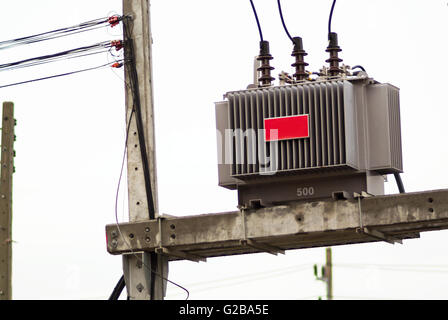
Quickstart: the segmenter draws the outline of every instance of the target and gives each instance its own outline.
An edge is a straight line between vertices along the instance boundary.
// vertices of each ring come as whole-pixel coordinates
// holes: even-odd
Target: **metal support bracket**
[[[402,244],[402,240],[401,239],[397,239],[387,235],[380,231],[369,228],[363,226],[363,221],[361,201],[364,198],[368,197],[372,197],[374,196],[363,191],[363,192],[360,193],[362,194],[354,193],[354,198],[358,200],[359,216],[359,223],[360,227],[356,229],[356,232],[360,234],[364,234],[376,239],[384,241],[391,244],[399,243]]]
[[[380,231],[365,227],[357,229],[357,233],[364,234],[365,234],[373,238],[384,241],[388,243],[393,244],[397,243],[402,244],[402,240],[401,239],[397,239],[393,237],[387,235]]]
[[[249,246],[256,249],[261,250],[270,254],[275,255],[279,254],[283,254],[286,253],[282,249],[263,243],[257,242],[253,240],[249,239],[243,239],[245,240],[240,240],[240,244],[244,246]]]
[[[161,254],[192,261],[194,262],[198,262],[203,261],[201,262],[206,262],[206,258],[196,255],[176,250],[170,249],[164,247],[160,247],[155,249],[155,252]]]

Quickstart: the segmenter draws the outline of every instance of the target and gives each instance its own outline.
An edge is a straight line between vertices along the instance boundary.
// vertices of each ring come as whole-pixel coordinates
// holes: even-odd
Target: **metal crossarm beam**
[[[120,224],[119,228],[126,241],[120,236],[117,225],[106,226],[108,252],[112,254],[121,254],[133,251],[154,251],[160,244],[159,240],[161,236],[164,248],[202,257],[210,257],[261,252],[279,253],[284,250],[381,241],[397,242],[403,239],[418,238],[419,232],[448,229],[448,189],[356,199],[338,200],[333,199],[310,202],[296,202],[285,205],[245,211],[245,229],[241,225],[241,215],[239,211],[179,217],[168,217],[161,220],[151,220]],[[253,245],[242,245],[241,240],[251,239]],[[362,225],[360,225],[359,200],[362,205]],[[183,258],[171,256],[170,259],[174,260]],[[361,226],[363,232],[359,232]]]

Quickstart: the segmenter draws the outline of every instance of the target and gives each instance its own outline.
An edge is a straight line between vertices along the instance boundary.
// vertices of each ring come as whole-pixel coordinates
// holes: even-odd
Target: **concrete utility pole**
[[[136,65],[141,114],[146,144],[146,152],[151,180],[151,186],[155,212],[158,217],[155,141],[152,84],[152,55],[151,48],[152,42],[150,24],[150,0],[123,0],[123,15],[131,27],[125,35],[125,60]],[[141,300],[161,300],[165,297],[166,285],[166,280],[168,273],[168,260],[160,254],[144,252],[145,253],[134,253],[123,256],[123,267],[128,295],[130,299]],[[136,119],[134,115],[130,124],[127,145],[127,159],[129,214],[130,222],[149,220],[149,206],[147,198],[143,165]],[[134,107],[133,94],[128,84],[126,90],[126,112],[128,120]],[[132,41],[134,49],[134,57],[129,57],[129,52],[126,41]],[[125,72],[126,83],[129,84],[131,81],[129,72]],[[129,240],[133,234],[122,233]],[[151,289],[151,280],[154,276],[153,286]]]
[[[326,248],[326,257],[325,274],[327,290],[327,300],[333,300],[333,295],[332,276],[332,252],[331,248]]]
[[[12,177],[14,169],[13,164],[14,152],[13,148],[14,138],[14,131],[15,121],[13,115],[14,104],[10,102],[3,103],[2,128],[1,153],[1,172],[0,195],[0,300],[12,300],[12,284],[11,280],[12,274]]]
[[[318,266],[314,264],[314,272],[316,279],[325,282],[327,291],[327,295],[326,296],[327,300],[333,300],[332,274],[332,253],[331,248],[326,248],[326,262],[325,266],[322,267],[321,275],[319,278],[318,271]],[[319,297],[319,300],[321,300],[321,297]]]

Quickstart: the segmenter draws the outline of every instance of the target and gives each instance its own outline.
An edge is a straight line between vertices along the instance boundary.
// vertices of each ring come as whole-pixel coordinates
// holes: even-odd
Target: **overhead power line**
[[[20,85],[39,81],[56,78],[75,74],[79,73],[98,69],[103,68],[108,66],[111,67],[120,67],[123,60],[119,60],[113,64],[109,63],[93,67],[69,72],[65,73],[58,74],[45,77],[28,80],[9,84],[4,85],[0,85],[0,89],[3,88]]]
[[[331,32],[331,28],[332,20],[334,9],[336,2],[336,0],[333,0],[333,1],[330,12],[328,24],[328,33],[330,34]]]
[[[115,47],[117,51],[122,48],[122,40],[117,40],[115,41],[106,41],[91,45],[67,50],[60,52],[26,59],[8,63],[0,64],[0,71],[7,71],[14,70],[20,68],[29,67],[52,62],[57,61],[64,59],[69,59],[82,57],[95,54],[104,53],[108,52],[111,48]]]
[[[281,5],[280,0],[277,0],[278,6],[278,8],[282,24],[285,31],[289,39],[293,42],[294,42],[294,41],[288,30],[284,21]]]
[[[412,272],[435,273],[448,273],[448,265],[410,265],[378,264],[336,264],[335,267],[340,268],[356,268],[367,269],[371,268],[381,270],[396,271],[407,272]]]
[[[109,17],[97,19],[85,22],[74,26],[62,28],[57,29],[41,33],[23,37],[8,40],[4,41],[0,41],[0,50],[2,50],[18,46],[23,45],[34,43],[67,36],[96,29],[101,28],[108,26],[112,27],[116,25],[122,20],[121,16],[116,15]]]
[[[250,1],[253,11],[256,21],[259,33],[261,43],[262,41],[263,43],[263,36],[261,27],[256,10],[254,4],[252,0],[250,0]]]

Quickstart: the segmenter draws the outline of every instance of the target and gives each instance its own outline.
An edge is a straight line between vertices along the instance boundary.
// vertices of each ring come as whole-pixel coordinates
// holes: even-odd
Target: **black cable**
[[[285,31],[290,40],[294,43],[294,41],[292,37],[288,31],[288,30],[284,21],[283,15],[282,12],[280,0],[277,0],[279,13],[281,18],[282,24]]]
[[[83,53],[88,51],[95,50],[104,49],[112,47],[111,42],[109,41],[106,41],[92,45],[76,48],[42,56],[35,57],[13,62],[2,64],[0,64],[0,71],[4,70],[8,70],[14,67],[21,65],[26,66],[30,66],[35,65],[36,62],[40,62],[48,60],[50,62],[58,59],[62,57]]]
[[[333,13],[336,2],[336,0],[334,0],[332,4],[329,18],[328,27],[328,32],[330,35],[331,31],[331,25]]]
[[[13,67],[9,67],[4,69],[0,69],[0,72],[5,71],[10,71],[23,68],[35,66],[54,62],[63,60],[67,60],[79,58],[94,55],[110,52],[107,50],[108,49],[104,50],[84,54],[74,55],[75,56],[61,57],[47,60],[39,61],[38,61],[31,63],[20,65],[15,66]]]
[[[357,66],[353,66],[351,69],[353,70],[356,69],[360,69],[365,72],[366,72],[365,68],[360,65],[355,65]]]
[[[254,5],[252,0],[250,0],[250,1],[253,11],[256,21],[259,33],[261,43],[262,41],[263,43],[263,37],[261,28],[257,13]]]
[[[2,41],[0,42],[0,46],[5,44],[19,42],[28,40],[33,38],[37,38],[56,33],[65,32],[72,30],[77,30],[81,28],[85,28],[85,27],[98,25],[98,24],[107,22],[107,18],[101,19],[103,21],[97,22],[99,21],[94,21],[92,25],[91,22],[81,23],[81,24],[74,26],[61,28],[41,33],[23,37],[8,40]]]
[[[110,296],[108,300],[118,300],[125,286],[124,274],[119,280],[115,287],[114,287],[113,291]]]
[[[56,29],[54,30],[28,36],[4,41],[0,41],[0,50],[20,45],[28,44],[52,39],[64,36],[75,34],[81,32],[88,31],[103,27],[105,27],[100,25],[109,23],[109,18],[101,18],[82,23],[78,25],[74,26]],[[119,22],[122,17],[118,17]]]
[[[105,26],[97,26],[95,27],[82,29],[80,30],[76,30],[58,33],[51,36],[39,38],[34,38],[5,46],[0,46],[0,50],[6,49],[22,45],[31,44],[44,41],[49,40],[55,39],[72,35],[84,32],[95,30],[97,29],[107,27]]]
[[[397,185],[398,188],[400,193],[405,193],[405,190],[403,182],[399,173],[394,173],[394,175]]]
[[[79,73],[87,71],[89,71],[105,67],[111,65],[108,63],[106,64],[94,67],[83,69],[65,73],[50,76],[46,77],[29,80],[0,86],[0,89],[3,88],[19,85],[29,83],[55,78]]]

